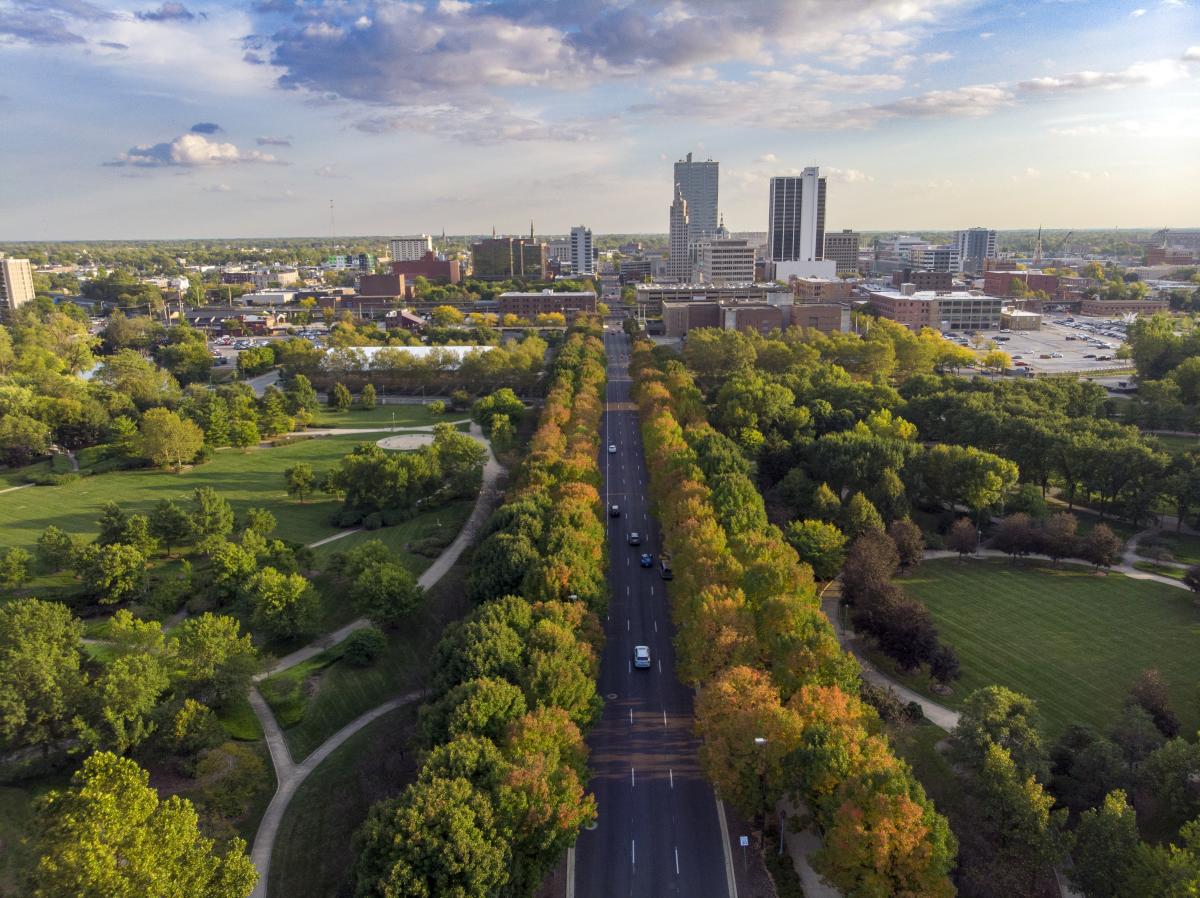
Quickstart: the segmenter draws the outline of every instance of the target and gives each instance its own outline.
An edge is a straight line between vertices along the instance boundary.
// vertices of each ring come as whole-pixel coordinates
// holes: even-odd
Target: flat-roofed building
[[[1021,309],[1007,307],[1002,310],[1001,317],[1001,323],[1002,327],[1017,331],[1041,330],[1042,314]]]
[[[851,309],[849,303],[827,302],[798,302],[791,307],[790,326],[814,329],[826,333],[840,332],[845,333],[850,331],[851,321]]]
[[[852,296],[853,286],[850,282],[839,279],[833,279],[810,277],[799,277],[791,279],[789,283],[797,303],[837,302],[842,301],[849,302]]]
[[[364,275],[358,279],[358,294],[363,297],[384,297],[394,299],[405,296],[406,286],[406,280],[403,274],[382,274]]]
[[[1119,300],[1087,299],[1081,300],[1080,314],[1087,316],[1104,317],[1115,317],[1133,313],[1144,314],[1151,314],[1169,311],[1170,304],[1168,299],[1148,299],[1137,300]]]
[[[705,238],[694,244],[696,263],[696,271],[705,282],[716,284],[733,283],[744,283],[753,280],[755,269],[755,249],[744,239],[722,238]]]
[[[513,314],[522,319],[531,320],[540,314],[561,313],[570,319],[582,313],[593,314],[597,311],[597,295],[590,291],[566,292],[556,292],[549,290],[534,292],[507,292],[500,294],[498,310],[501,315]]]
[[[916,270],[905,268],[898,271],[893,272],[891,278],[893,286],[897,289],[901,289],[902,285],[908,283],[913,285],[914,292],[935,291],[948,291],[953,289],[954,276],[950,271]]]
[[[926,328],[973,331],[999,328],[1003,301],[1000,297],[965,291],[928,291],[907,293],[893,290],[872,291],[869,295],[870,306],[880,315],[915,330]]]
[[[785,304],[793,302],[791,289],[783,285],[771,283],[746,283],[742,284],[638,284],[636,302],[640,310],[651,316],[660,316],[664,302],[726,301],[765,302],[772,304]]]
[[[0,318],[8,318],[19,308],[34,299],[35,293],[32,278],[32,268],[30,260],[4,257],[0,257]]]
[[[432,253],[434,249],[431,237],[425,234],[393,238],[389,242],[390,257],[394,262],[403,261],[413,261],[421,259],[427,253]]]
[[[505,280],[517,278],[532,280],[545,279],[549,258],[548,245],[533,238],[515,237],[486,238],[472,244],[473,277],[483,280]]]
[[[853,275],[859,272],[859,261],[860,239],[858,233],[849,229],[845,229],[840,232],[826,232],[824,236],[824,259],[836,262],[836,274],[841,275]]]
[[[752,331],[765,335],[773,330],[786,328],[789,318],[790,306],[787,307],[762,303],[720,303],[720,308],[723,329],[735,331]]]
[[[424,277],[428,280],[439,283],[458,284],[461,280],[461,270],[460,263],[456,260],[439,258],[433,251],[429,251],[423,256],[415,260],[394,261],[391,265],[392,273],[403,276],[410,281],[419,276]]]

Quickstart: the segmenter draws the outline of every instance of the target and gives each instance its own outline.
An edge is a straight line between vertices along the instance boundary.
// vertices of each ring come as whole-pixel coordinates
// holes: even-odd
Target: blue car
[[[649,553],[643,553],[639,559],[641,567],[645,568],[649,568],[653,566],[653,556]]]

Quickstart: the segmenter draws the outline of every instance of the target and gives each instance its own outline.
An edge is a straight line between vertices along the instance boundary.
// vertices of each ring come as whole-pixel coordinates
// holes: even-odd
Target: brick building
[[[501,315],[514,314],[523,319],[532,320],[539,314],[558,313],[566,315],[570,319],[581,313],[596,313],[597,298],[595,293],[590,291],[572,292],[558,292],[544,290],[539,292],[507,292],[500,294],[498,311]]]
[[[392,299],[397,299],[405,296],[406,290],[406,283],[404,274],[385,274],[363,275],[358,282],[358,294],[362,297],[384,297]]]
[[[794,277],[789,284],[797,303],[840,302],[849,302],[852,296],[853,285],[849,282],[839,279],[828,279],[813,277]]]
[[[892,285],[899,290],[904,283],[910,283],[914,285],[914,291],[918,292],[929,291],[948,291],[953,289],[953,274],[947,271],[917,270],[906,268],[892,273]]]
[[[1150,314],[1169,311],[1170,306],[1169,300],[1165,299],[1117,300],[1087,299],[1081,300],[1080,314],[1087,316],[1106,317],[1113,317],[1131,313]]]
[[[433,252],[429,250],[420,259],[395,261],[391,263],[392,273],[403,276],[410,281],[420,276],[432,282],[444,284],[457,284],[461,282],[461,269],[458,261],[441,259]]]

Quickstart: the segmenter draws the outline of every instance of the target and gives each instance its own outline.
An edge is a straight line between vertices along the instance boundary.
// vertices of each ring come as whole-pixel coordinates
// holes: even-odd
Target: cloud
[[[1145,15],[1147,11],[1144,7],[1135,9],[1129,14],[1131,18],[1138,18]]]
[[[78,32],[88,30],[87,25],[113,18],[113,14],[85,0],[16,0],[0,12],[0,37],[7,37],[21,43],[36,45],[65,45],[86,43],[86,39]]]
[[[1032,167],[1027,167],[1019,174],[1010,175],[1010,181],[1015,183],[1030,180],[1036,180],[1040,178],[1041,174],[1040,170]]]
[[[778,157],[773,153],[767,153],[758,157],[758,161],[768,163],[773,163],[778,161]]]
[[[845,183],[869,183],[875,181],[874,177],[856,169],[846,169],[830,166],[824,166],[821,170],[824,175],[830,180]]]
[[[1183,60],[1190,62],[1195,61],[1200,62],[1200,46],[1194,46],[1188,48],[1183,55]]]
[[[163,22],[168,21],[192,21],[198,17],[177,0],[165,0],[157,10],[137,11],[134,16],[141,21]]]
[[[1054,135],[1074,138],[1100,136],[1116,134],[1133,135],[1142,134],[1144,130],[1143,124],[1137,120],[1128,119],[1119,121],[1094,124],[1075,125],[1051,127],[1049,131]]]
[[[119,51],[129,50],[128,44],[112,41],[100,41],[99,46]]]
[[[981,40],[988,40],[994,37],[994,32],[982,32],[978,35]]]
[[[209,185],[202,188],[203,192],[222,193],[231,192],[232,188],[228,184],[222,183],[216,183],[218,184]]]
[[[449,104],[395,107],[388,112],[364,117],[355,123],[356,129],[369,134],[383,134],[398,131],[412,131],[449,137],[465,143],[490,145],[507,142],[539,141],[576,143],[595,140],[605,125],[614,124],[611,120],[596,120],[576,119],[551,122],[535,117],[514,112],[502,106],[462,109]]]
[[[338,173],[335,164],[324,164],[316,169],[313,174],[326,178],[341,178],[345,176]]]
[[[210,141],[201,134],[186,133],[171,141],[152,145],[140,145],[120,154],[112,161],[104,164],[112,166],[130,166],[142,168],[173,167],[187,168],[245,163],[278,163],[277,157],[257,151],[243,151],[231,143]]]
[[[190,129],[190,133],[201,134],[214,134],[223,130],[218,124],[210,122],[200,122],[193,125]]]
[[[293,144],[290,137],[261,136],[256,138],[256,144],[259,146],[274,146],[289,147]]]
[[[1026,93],[1062,93],[1101,89],[1108,90],[1141,85],[1161,86],[1189,76],[1189,71],[1183,63],[1174,59],[1163,59],[1151,62],[1140,62],[1116,72],[1082,71],[1055,77],[1042,77],[1019,82],[1016,88]]]

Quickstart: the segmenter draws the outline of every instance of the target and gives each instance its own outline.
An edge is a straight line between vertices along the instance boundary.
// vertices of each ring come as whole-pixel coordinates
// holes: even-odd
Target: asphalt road
[[[607,405],[600,437],[606,506],[619,504],[620,517],[608,517],[611,599],[598,686],[605,703],[603,716],[590,735],[592,778],[589,785],[599,803],[597,828],[582,832],[568,867],[568,894],[589,898],[686,896],[690,898],[736,898],[735,872],[722,814],[711,787],[702,777],[697,763],[691,690],[677,680],[666,586],[656,565],[661,544],[657,523],[649,516],[645,462],[628,373],[629,337],[606,330],[608,361]],[[652,666],[647,670],[631,666],[634,645],[650,646]],[[641,568],[638,557],[645,551],[655,555],[656,567]],[[641,547],[627,545],[630,531],[641,534]],[[616,445],[616,454],[608,454],[608,445]]]

